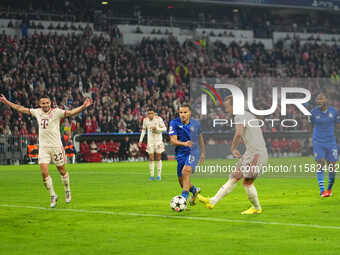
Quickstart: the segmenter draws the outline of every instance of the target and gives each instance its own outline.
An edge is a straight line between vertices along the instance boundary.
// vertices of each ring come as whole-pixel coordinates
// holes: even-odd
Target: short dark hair
[[[318,97],[319,96],[323,96],[327,98],[328,98],[328,94],[325,92],[324,91],[320,92],[317,96]]]
[[[233,97],[234,96],[230,95],[226,97],[224,101],[226,101],[224,102],[230,101],[231,105],[233,105]]]
[[[155,108],[151,106],[147,108],[147,112],[151,111],[155,112]]]
[[[51,101],[50,97],[48,95],[44,94],[45,95],[41,95],[40,98],[40,99],[45,98],[49,99]]]
[[[190,104],[185,102],[186,103],[182,103],[179,107],[179,108],[184,107],[188,108],[191,112],[191,105]]]

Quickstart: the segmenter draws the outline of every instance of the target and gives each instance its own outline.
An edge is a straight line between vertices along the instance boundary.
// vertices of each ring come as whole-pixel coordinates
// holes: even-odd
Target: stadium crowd
[[[305,78],[332,77],[333,87],[328,86],[335,99],[339,92],[336,88],[340,82],[338,72],[340,48],[333,46],[314,47],[310,45],[296,47],[297,42],[288,49],[277,46],[274,50],[266,51],[260,43],[241,47],[235,43],[228,47],[221,43],[216,43],[207,48],[203,48],[190,41],[181,45],[172,37],[167,40],[156,40],[144,39],[139,45],[132,47],[120,44],[115,40],[109,41],[101,37],[88,38],[91,35],[70,35],[64,36],[35,34],[31,37],[19,39],[2,34],[1,39],[1,67],[0,72],[2,79],[0,83],[1,90],[11,100],[30,107],[37,107],[39,95],[48,92],[52,97],[53,104],[68,109],[81,104],[84,97],[92,97],[96,105],[80,116],[70,120],[72,131],[77,133],[108,132],[134,132],[139,131],[141,119],[148,105],[155,106],[160,116],[167,122],[175,116],[175,109],[180,103],[189,99],[189,83],[191,78],[215,77],[250,78],[270,76]],[[31,131],[34,125],[31,118],[5,109],[2,119],[2,132],[10,130],[5,127],[11,123],[13,132],[17,129],[25,133],[22,123],[26,123],[27,129]],[[271,100],[266,93],[258,91],[259,102],[267,106],[271,106]],[[307,86],[317,94],[321,85],[311,83]],[[311,56],[305,60],[305,55]],[[282,71],[278,73],[273,69]]]
[[[176,109],[181,102],[189,100],[189,83],[194,78],[217,77],[221,79],[230,78],[241,80],[258,79],[266,80],[268,76],[280,79],[294,78],[287,81],[293,86],[299,78],[315,78],[311,82],[304,85],[312,91],[313,99],[324,85],[323,78],[327,81],[327,92],[332,95],[329,103],[340,108],[338,101],[340,80],[339,74],[340,58],[340,46],[319,45],[312,43],[301,44],[297,39],[289,43],[282,41],[278,42],[272,50],[265,50],[261,43],[256,43],[241,45],[235,42],[227,46],[220,42],[203,44],[189,40],[181,44],[170,34],[167,40],[158,40],[145,37],[140,44],[133,46],[124,45],[114,36],[109,39],[93,35],[90,29],[80,35],[71,34],[60,36],[53,33],[45,35],[36,33],[29,37],[12,37],[3,32],[0,36],[0,92],[5,94],[11,101],[30,107],[37,107],[40,95],[47,93],[51,96],[52,104],[67,110],[80,105],[85,97],[93,97],[94,106],[75,117],[64,121],[62,131],[73,135],[81,133],[110,132],[128,133],[140,131],[141,122],[147,106],[153,105],[166,124],[176,116]],[[25,116],[1,105],[0,135],[29,136],[34,142],[37,138],[37,125],[31,116]],[[301,124],[295,129],[306,131],[308,127],[307,119],[295,109],[288,109],[288,117],[298,119]],[[270,95],[262,90],[256,92],[258,107],[270,108],[271,104]],[[286,149],[286,141],[269,141],[273,152],[285,153]],[[112,159],[119,151],[119,146],[110,144],[111,150],[101,154]],[[264,126],[264,132],[282,132],[280,126],[274,127]],[[260,86],[269,88],[274,84],[268,80]],[[296,147],[303,142],[297,142],[291,141],[289,146]],[[96,144],[100,151],[101,144]],[[272,117],[278,117],[276,112]],[[214,117],[218,112],[209,117]],[[119,31],[114,32],[120,35]]]

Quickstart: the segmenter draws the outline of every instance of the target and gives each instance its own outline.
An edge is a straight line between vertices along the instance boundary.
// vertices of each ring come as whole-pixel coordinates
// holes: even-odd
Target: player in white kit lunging
[[[147,152],[149,156],[150,180],[154,180],[154,154],[156,154],[157,166],[158,173],[157,180],[161,180],[162,162],[161,157],[161,153],[163,153],[165,149],[164,148],[163,138],[162,133],[167,130],[162,118],[158,116],[157,117],[153,108],[149,108],[147,112],[147,117],[144,118],[143,122],[143,126],[138,145],[140,148],[147,129],[148,134],[147,139]]]
[[[262,213],[262,209],[258,197],[257,191],[253,183],[266,164],[268,159],[268,155],[262,131],[254,115],[246,111],[243,115],[235,115],[234,123],[236,123],[235,134],[232,143],[231,150],[233,155],[239,159],[236,166],[236,170],[231,174],[229,179],[219,190],[214,197],[208,198],[198,195],[198,199],[205,204],[207,208],[212,209],[218,202],[235,188],[238,181],[243,178],[243,185],[245,190],[252,205],[248,210],[241,213],[244,214],[257,214]],[[228,113],[233,114],[233,101],[232,96],[228,96],[225,101],[225,108]],[[237,148],[241,140],[242,138],[247,149],[242,156]],[[253,120],[250,123],[249,120]]]
[[[51,199],[51,203],[50,205],[53,209],[56,205],[58,197],[54,190],[52,179],[48,171],[48,166],[51,161],[55,164],[61,176],[62,183],[64,184],[65,194],[65,199],[66,203],[71,203],[71,196],[69,175],[65,168],[66,159],[64,149],[61,141],[60,128],[60,120],[67,117],[75,115],[84,110],[92,104],[92,100],[87,98],[83,104],[83,105],[71,110],[64,110],[57,108],[51,108],[51,102],[49,96],[42,96],[39,102],[40,108],[30,109],[20,105],[8,101],[4,95],[0,95],[0,101],[14,109],[25,114],[31,115],[36,118],[39,126],[39,149],[38,160],[41,170],[44,184],[46,188],[50,193]]]

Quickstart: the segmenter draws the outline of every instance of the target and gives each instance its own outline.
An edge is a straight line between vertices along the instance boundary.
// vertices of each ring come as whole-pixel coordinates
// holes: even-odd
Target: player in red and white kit
[[[150,180],[154,180],[154,155],[156,152],[157,167],[158,173],[157,180],[161,180],[162,163],[161,158],[161,153],[165,151],[164,146],[162,134],[164,132],[167,130],[162,118],[156,115],[153,108],[149,108],[147,112],[147,117],[143,121],[143,126],[141,135],[139,141],[138,145],[140,148],[147,129],[148,134],[147,139],[147,153],[149,154]]]
[[[51,203],[50,205],[53,209],[56,205],[58,197],[54,190],[52,179],[48,171],[48,166],[51,161],[55,164],[61,176],[62,182],[64,184],[66,204],[71,202],[71,196],[69,175],[65,168],[66,159],[64,149],[62,145],[60,131],[60,120],[77,114],[84,110],[92,104],[92,99],[86,99],[83,105],[71,110],[64,110],[57,108],[51,108],[51,102],[48,96],[41,97],[39,103],[41,108],[31,109],[8,101],[4,95],[0,95],[0,101],[14,109],[25,114],[31,115],[37,119],[39,127],[39,152],[38,159],[42,174],[44,184],[46,188],[50,193],[51,199]]]
[[[235,133],[231,148],[232,154],[239,159],[236,165],[236,171],[232,172],[228,180],[213,197],[209,198],[201,196],[199,193],[198,198],[201,202],[205,203],[206,207],[212,209],[220,200],[231,192],[236,187],[237,183],[240,179],[243,179],[243,185],[245,190],[252,205],[249,209],[242,212],[242,214],[258,214],[262,213],[262,209],[259,200],[256,188],[253,183],[262,171],[268,160],[268,155],[266,146],[262,131],[260,127],[259,122],[250,112],[246,111],[243,115],[234,115],[234,121],[236,124]],[[228,96],[225,101],[225,109],[229,114],[233,114],[233,100],[232,96]],[[241,141],[242,139],[246,147],[245,154],[241,155],[237,148]],[[249,125],[250,121],[252,121],[253,126]]]

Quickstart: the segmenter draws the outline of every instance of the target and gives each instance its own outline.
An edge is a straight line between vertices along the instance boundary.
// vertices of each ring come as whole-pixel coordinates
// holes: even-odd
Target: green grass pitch
[[[235,190],[212,210],[207,209],[200,203],[182,213],[172,212],[169,206],[170,199],[181,192],[177,181],[175,161],[163,162],[163,181],[148,181],[148,162],[130,163],[111,163],[66,165],[71,177],[72,203],[68,205],[64,203],[64,193],[60,178],[54,166],[50,165],[50,171],[59,200],[57,209],[49,209],[49,196],[42,183],[39,167],[35,165],[13,166],[0,166],[0,255],[61,254],[59,255],[92,254],[98,255],[117,254],[267,254],[315,254],[319,255],[340,254],[340,183],[335,183],[332,198],[320,198],[316,179],[313,174],[290,173],[280,176],[276,174],[266,174],[255,182],[263,209],[263,215],[240,215],[241,211],[248,208],[249,204],[242,186],[239,182]],[[213,195],[227,179],[227,174],[209,174],[197,173],[192,179],[193,183],[201,188],[204,195]],[[271,159],[272,164],[296,165],[314,162],[310,158]],[[227,163],[234,164],[233,159]]]

